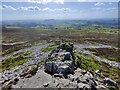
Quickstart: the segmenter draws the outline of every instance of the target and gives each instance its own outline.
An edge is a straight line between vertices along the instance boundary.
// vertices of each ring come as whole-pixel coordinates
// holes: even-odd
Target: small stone
[[[54,77],[58,77],[62,78],[64,76],[61,74],[54,74]]]
[[[95,73],[99,73],[99,70],[96,70]]]
[[[61,83],[56,83],[56,87],[58,87],[60,84]]]
[[[88,72],[84,70],[81,70],[81,73],[84,75]]]
[[[79,83],[78,86],[78,88],[82,89],[86,89],[84,90],[89,89],[90,89],[90,86],[87,84]]]
[[[19,80],[18,78],[14,78],[13,81],[14,86]]]
[[[49,83],[44,83],[43,85],[44,87],[48,87],[49,85]]]
[[[3,74],[2,77],[3,78],[6,80],[9,80],[8,77]]]
[[[4,80],[2,80],[1,79],[0,84],[2,84],[6,81]]]
[[[25,76],[25,78],[29,78],[33,76],[30,74],[29,74]]]
[[[95,89],[99,89],[110,90],[105,87],[106,86],[100,85],[99,85],[95,87],[97,88]]]

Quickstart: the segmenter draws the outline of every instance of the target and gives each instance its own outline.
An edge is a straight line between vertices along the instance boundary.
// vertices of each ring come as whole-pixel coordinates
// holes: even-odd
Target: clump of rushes
[[[48,52],[56,48],[58,46],[54,45],[49,45],[48,47],[44,48],[42,48],[42,52]]]

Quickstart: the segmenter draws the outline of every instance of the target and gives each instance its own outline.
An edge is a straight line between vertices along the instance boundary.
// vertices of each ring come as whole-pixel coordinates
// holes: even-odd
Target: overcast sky
[[[62,0],[54,0],[54,2],[50,2],[53,0],[44,0],[36,3],[32,0],[29,0],[29,2],[18,2],[17,1],[15,2],[2,2],[2,6],[1,4],[0,8],[2,12],[2,20],[27,20],[31,19],[32,20],[55,19],[94,19],[111,18],[117,18],[118,16],[118,5],[117,0],[114,0],[117,2],[111,2],[111,0],[107,0],[110,2],[99,2],[101,0],[99,0],[96,2],[94,2],[96,0],[90,0],[88,1],[92,1],[91,3],[86,0],[79,0],[77,2],[71,2],[66,2]],[[88,2],[84,2],[84,1],[86,1]],[[15,0],[11,0],[13,1]],[[82,3],[81,1],[83,1]]]

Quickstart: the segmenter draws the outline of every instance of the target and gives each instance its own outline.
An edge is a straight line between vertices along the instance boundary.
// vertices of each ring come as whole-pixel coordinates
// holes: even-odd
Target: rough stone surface
[[[100,71],[98,69],[95,73],[95,74],[98,75],[97,79],[92,73],[82,69],[76,67],[73,61],[75,60],[73,56],[73,44],[62,44],[60,43],[58,47],[56,49],[52,50],[50,54],[49,55],[44,53],[41,54],[45,57],[48,55],[47,59],[43,67],[38,67],[37,65],[33,65],[29,66],[29,62],[30,63],[38,62],[40,59],[39,54],[42,52],[38,52],[40,51],[36,49],[36,50],[32,52],[35,53],[35,57],[37,58],[31,59],[28,62],[21,66],[16,66],[15,68],[8,70],[6,70],[2,73],[0,73],[0,83],[3,83],[3,85],[0,89],[6,89],[10,90],[12,88],[74,88],[80,90],[94,90],[98,89],[110,90],[106,88],[108,87],[106,86],[115,86],[116,88],[116,82],[115,82],[109,78],[105,78],[104,80],[99,79],[99,75]],[[44,72],[44,70],[48,71],[54,74],[54,75]],[[27,66],[27,67],[20,68],[23,66],[25,66],[23,65]],[[37,53],[34,52],[38,51],[37,52]],[[64,76],[68,75],[67,76],[67,77]]]
[[[45,71],[48,72],[55,73],[64,74],[68,74],[74,72],[74,66],[73,68],[74,65],[72,61],[68,61],[62,62],[53,61],[51,62],[46,62],[45,65]]]
[[[37,65],[31,65],[33,66],[29,66],[22,70],[21,74],[20,75],[20,76],[24,76],[28,75],[31,76],[28,74],[34,75],[37,71],[38,68]]]
[[[48,72],[54,74],[56,73],[66,75],[70,73],[73,73],[75,69],[75,65],[73,61],[72,55],[73,53],[72,54],[73,50],[73,44],[62,44],[57,47],[57,48],[52,51],[51,52],[49,56],[48,57],[48,58],[45,63],[44,67],[46,72]]]
[[[105,78],[103,81],[104,84],[110,86],[115,86],[116,87],[117,86],[116,82],[109,78]]]

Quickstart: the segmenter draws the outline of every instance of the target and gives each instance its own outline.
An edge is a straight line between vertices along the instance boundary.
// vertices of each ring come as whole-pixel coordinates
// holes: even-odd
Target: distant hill
[[[6,21],[2,21],[2,26],[4,27],[9,26],[24,27],[30,27],[43,26],[52,27],[59,26],[63,26],[61,25],[65,26],[70,27],[68,26],[73,26],[77,27],[82,26],[92,25],[93,24],[105,26],[117,27],[118,25],[118,20],[116,19],[103,19],[89,20],[58,20],[52,19],[48,19],[46,20],[19,20],[15,21],[15,20]]]

